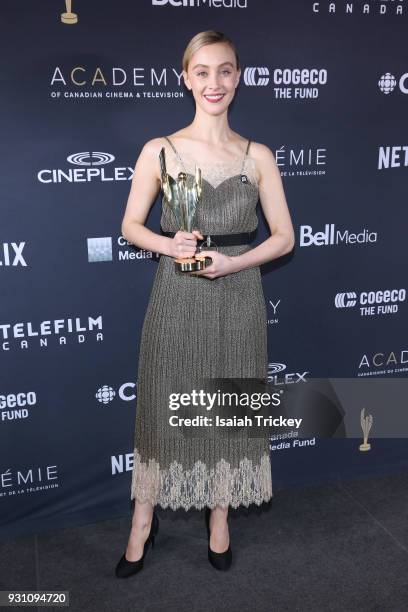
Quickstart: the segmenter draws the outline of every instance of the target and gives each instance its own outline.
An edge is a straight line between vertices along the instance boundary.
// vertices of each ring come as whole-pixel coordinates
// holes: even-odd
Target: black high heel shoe
[[[157,514],[153,512],[152,520],[149,535],[144,545],[143,553],[141,558],[133,562],[127,560],[125,556],[127,551],[123,554],[116,567],[115,572],[116,577],[121,578],[125,578],[137,573],[143,569],[144,559],[147,553],[150,543],[154,548],[154,541],[159,529],[159,520]]]
[[[207,531],[208,543],[208,559],[212,566],[216,569],[223,571],[229,570],[231,566],[232,562],[232,553],[231,548],[229,543],[228,549],[222,553],[218,553],[214,551],[210,548],[210,529],[209,524],[211,511],[210,508],[206,507],[205,514],[205,519]]]

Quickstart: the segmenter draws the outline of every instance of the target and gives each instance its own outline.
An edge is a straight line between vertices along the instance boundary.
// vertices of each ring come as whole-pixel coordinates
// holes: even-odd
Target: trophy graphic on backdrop
[[[72,12],[71,7],[72,9],[72,0],[65,0],[66,12],[62,13],[61,16],[61,22],[67,24],[74,24],[78,22],[78,16],[77,14]]]
[[[160,152],[159,156],[161,172],[161,186],[165,202],[173,212],[175,216],[180,229],[187,232],[192,232],[196,213],[197,206],[201,200],[202,194],[202,185],[201,170],[195,164],[195,171],[194,182],[191,187],[187,187],[187,176],[185,172],[179,172],[177,181],[166,172],[165,150],[163,146]],[[210,257],[201,256],[199,250],[191,257],[174,259],[176,271],[183,272],[188,272],[202,270],[206,268],[212,261]]]
[[[369,432],[372,426],[373,420],[373,416],[369,415],[365,416],[365,408],[362,408],[360,415],[360,421],[363,432],[364,439],[362,444],[359,445],[359,451],[365,451],[370,450],[371,446],[368,442],[368,438]]]

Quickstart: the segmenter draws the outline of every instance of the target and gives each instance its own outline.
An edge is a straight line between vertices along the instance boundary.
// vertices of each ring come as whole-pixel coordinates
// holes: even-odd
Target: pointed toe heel
[[[232,553],[230,545],[225,552],[221,553],[217,553],[211,550],[210,546],[208,546],[208,559],[211,565],[216,569],[221,571],[225,571],[229,570],[232,564]]]
[[[230,545],[229,545],[227,550],[222,553],[218,553],[214,551],[210,548],[210,530],[209,523],[211,510],[207,506],[205,513],[205,519],[207,531],[208,545],[208,559],[211,565],[216,569],[221,571],[225,571],[229,570],[232,564],[232,551]]]
[[[126,578],[139,572],[143,569],[144,562],[150,543],[153,549],[154,546],[154,541],[159,529],[159,520],[157,515],[154,511],[152,519],[152,522],[149,535],[144,545],[143,553],[141,558],[133,562],[126,560],[126,551],[124,552],[115,569],[115,575],[119,578]]]

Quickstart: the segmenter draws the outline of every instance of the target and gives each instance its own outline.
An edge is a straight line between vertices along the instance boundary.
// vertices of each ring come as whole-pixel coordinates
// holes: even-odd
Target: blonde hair
[[[199,50],[203,46],[216,43],[227,43],[231,48],[235,54],[237,71],[240,67],[240,63],[237,50],[231,39],[223,33],[215,30],[209,30],[200,32],[191,39],[185,49],[182,60],[182,67],[187,73],[189,63],[193,54]]]

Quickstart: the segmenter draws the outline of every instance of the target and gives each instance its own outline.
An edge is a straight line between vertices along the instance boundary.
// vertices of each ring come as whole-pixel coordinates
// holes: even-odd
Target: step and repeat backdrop
[[[408,8],[406,0],[333,1],[291,0],[172,0],[75,1],[8,2],[2,5],[1,41],[2,123],[0,274],[2,292],[0,306],[1,381],[0,392],[0,510],[2,533],[14,534],[120,516],[131,512],[130,492],[137,385],[138,351],[143,320],[159,256],[133,246],[121,235],[121,225],[136,160],[146,140],[172,133],[194,119],[194,101],[182,80],[181,58],[185,47],[195,33],[213,28],[224,32],[236,43],[242,64],[241,80],[228,119],[233,130],[271,148],[279,167],[296,234],[296,247],[291,254],[261,267],[268,316],[269,378],[274,383],[300,384],[314,377],[405,378],[408,370],[406,253],[408,150],[406,123],[408,96],[408,66],[406,47]],[[370,451],[360,452],[361,439],[346,437],[298,440],[270,438],[274,489],[386,472],[408,467],[408,449],[405,437],[376,438],[375,413]],[[160,233],[161,197],[153,205],[146,225]],[[270,235],[260,205],[257,245]]]

